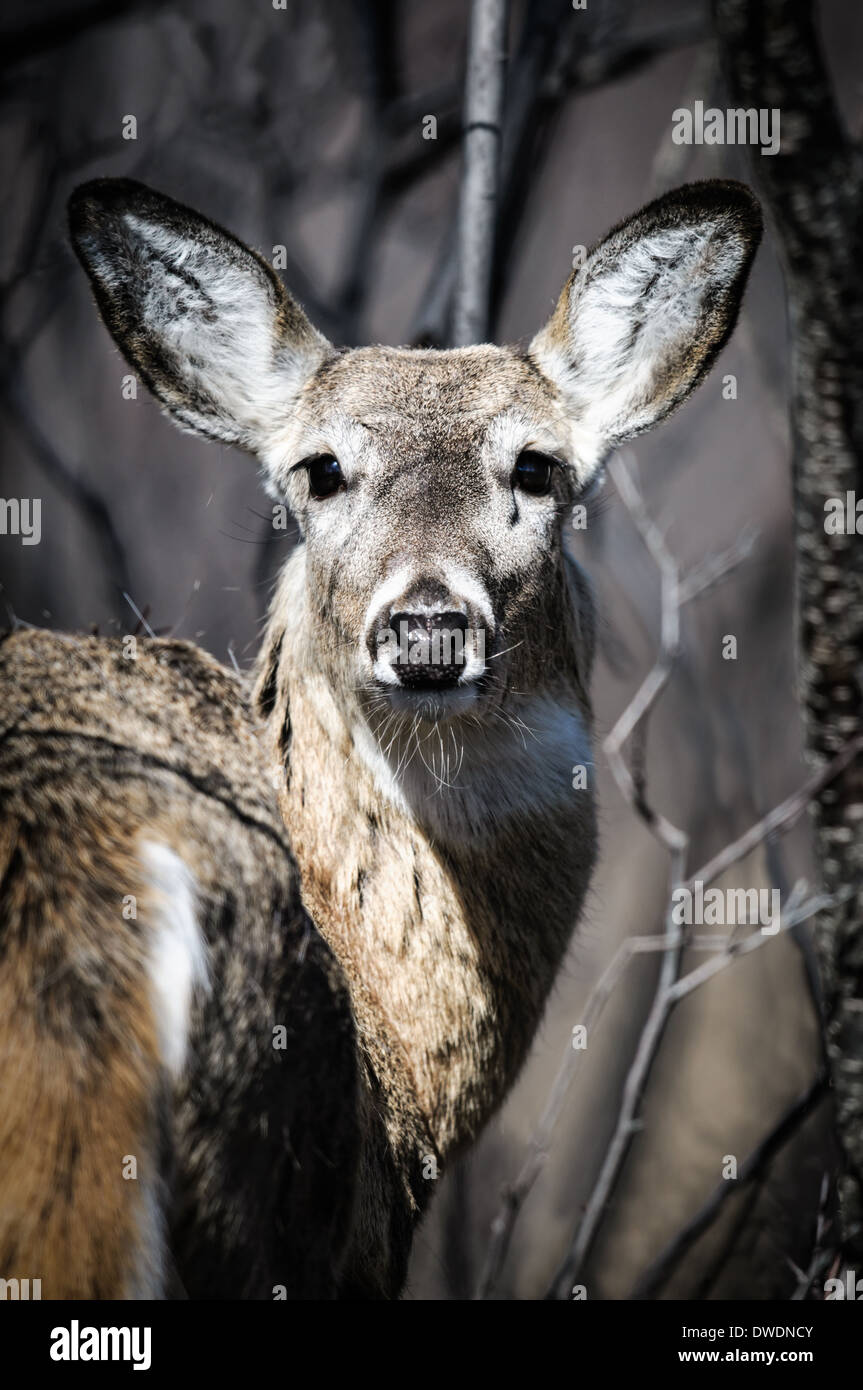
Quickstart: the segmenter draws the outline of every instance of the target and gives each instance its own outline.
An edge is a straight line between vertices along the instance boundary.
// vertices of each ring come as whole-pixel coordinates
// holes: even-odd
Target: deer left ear
[[[732,331],[762,227],[759,204],[744,184],[728,181],[711,181],[683,187],[658,199],[620,225],[591,251],[583,265],[568,279],[551,319],[530,344],[530,355],[556,387],[571,418],[579,467],[588,477],[613,447],[656,424],[681,403],[703,378]]]
[[[71,241],[92,283],[103,319],[121,350],[171,415],[185,428],[265,457],[281,433],[304,383],[333,350],[287,292],[270,266],[240,241],[193,210],[131,179],[100,179],[76,188],[69,202]]]

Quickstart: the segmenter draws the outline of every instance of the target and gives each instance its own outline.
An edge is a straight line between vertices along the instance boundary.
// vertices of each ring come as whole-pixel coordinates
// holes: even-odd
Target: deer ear
[[[282,426],[303,383],[331,351],[266,262],[225,231],[193,211],[135,181],[104,178],[76,188],[69,202],[70,233],[74,248],[92,282],[102,318],[124,355],[167,409],[184,427],[256,453],[266,452],[271,434]]]
[[[551,319],[530,344],[530,356],[557,387],[573,424],[574,446],[581,467],[589,476],[616,445],[656,424],[680,404],[703,378],[733,329],[750,265],[761,236],[761,216],[757,201],[745,186],[729,180],[688,185],[660,198],[614,229],[570,276]]]

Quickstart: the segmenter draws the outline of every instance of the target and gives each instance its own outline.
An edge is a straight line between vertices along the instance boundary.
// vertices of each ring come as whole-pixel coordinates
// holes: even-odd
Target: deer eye
[[[321,500],[332,495],[345,485],[345,479],[337,459],[331,455],[325,454],[303,461],[308,475],[311,498]]]
[[[516,461],[513,476],[513,483],[523,491],[535,495],[542,495],[550,492],[555,461],[548,456],[536,451],[528,451],[521,452]]]

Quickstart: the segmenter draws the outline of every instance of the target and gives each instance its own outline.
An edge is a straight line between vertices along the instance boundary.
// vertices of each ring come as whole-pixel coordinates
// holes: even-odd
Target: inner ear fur
[[[181,425],[207,436],[259,453],[283,408],[331,350],[265,260],[231,234],[197,212],[131,179],[100,179],[76,188],[68,204],[71,242],[90,279],[103,320],[124,355],[152,391]]]
[[[617,444],[651,427],[675,409],[702,380],[734,328],[748,273],[761,236],[762,224],[759,203],[745,185],[732,181],[711,181],[684,186],[659,198],[617,226],[589,252],[583,265],[570,275],[551,318],[531,343],[529,352],[539,367],[556,385],[578,433],[582,452],[593,465]]]

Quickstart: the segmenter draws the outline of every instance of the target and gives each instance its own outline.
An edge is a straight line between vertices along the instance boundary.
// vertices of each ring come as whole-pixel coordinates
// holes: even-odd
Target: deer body
[[[729,334],[761,226],[753,198],[736,184],[703,184],[668,195],[610,233],[566,284],[555,314],[526,351],[485,346],[446,352],[331,348],[259,257],[200,216],[130,181],[104,180],[80,189],[71,202],[71,232],[108,327],[138,372],[182,425],[256,453],[272,493],[292,507],[303,535],[275,594],[250,702],[214,678],[209,660],[185,648],[183,682],[165,685],[172,658],[155,643],[150,664],[124,673],[112,654],[85,656],[111,672],[98,701],[104,725],[114,704],[131,707],[153,681],[155,707],[178,698],[184,713],[161,731],[177,766],[199,769],[169,786],[147,757],[150,724],[126,720],[124,747],[144,799],[134,815],[111,787],[89,817],[72,874],[98,902],[97,952],[117,953],[125,969],[116,1007],[139,1010],[140,1097],[161,1096],[166,1149],[152,1221],[123,1229],[132,1245],[164,1246],[193,1295],[233,1279],[235,1292],[265,1297],[270,1279],[297,1294],[396,1297],[404,1282],[412,1230],[445,1164],[469,1145],[504,1098],[526,1056],[587,890],[596,851],[588,687],[594,647],[590,591],[564,545],[565,520],[613,446],[667,415],[699,382]],[[130,941],[104,911],[133,862],[143,874],[144,924]],[[49,925],[60,854],[30,866],[29,889]],[[281,1018],[310,1032],[288,1067],[274,1064],[269,1031]],[[92,845],[116,823],[123,841],[94,891],[86,885]],[[17,731],[28,705],[25,674],[13,664],[7,728]],[[66,709],[76,740],[93,735],[88,699]],[[36,645],[42,679],[53,679],[46,638],[14,635],[6,646]],[[180,991],[166,966],[144,998],[144,958],[179,965]],[[85,764],[61,766],[70,806],[80,794]],[[155,1121],[140,1101],[133,1130],[152,1147]],[[57,808],[36,798],[27,824],[56,824]],[[84,928],[77,908],[63,925],[72,958]],[[48,986],[31,972],[13,986],[28,1000]],[[22,1052],[25,1074],[41,1057],[38,1029]],[[211,797],[221,775],[233,833]],[[222,911],[239,874],[243,912]],[[119,774],[111,761],[94,772],[97,787]],[[190,842],[184,823],[191,814],[201,832]],[[27,1204],[14,1197],[12,1230]],[[327,1102],[310,1116],[315,1089]],[[14,900],[5,915],[21,930]]]

